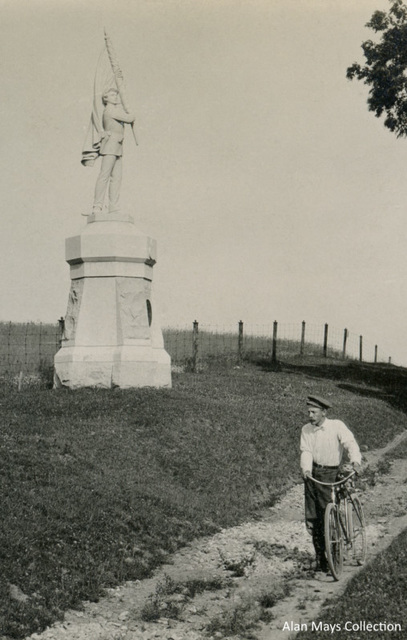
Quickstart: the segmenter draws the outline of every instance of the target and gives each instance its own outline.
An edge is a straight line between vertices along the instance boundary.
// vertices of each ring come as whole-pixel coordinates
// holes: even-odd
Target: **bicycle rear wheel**
[[[325,549],[328,562],[330,569],[335,580],[339,580],[343,569],[343,538],[341,530],[341,525],[339,519],[339,513],[337,505],[330,503],[326,506],[325,517]]]
[[[347,505],[348,511],[348,516],[349,530],[351,537],[351,549],[352,559],[359,565],[363,565],[366,558],[367,544],[365,526],[365,520],[362,506],[358,497],[353,495],[348,501]]]

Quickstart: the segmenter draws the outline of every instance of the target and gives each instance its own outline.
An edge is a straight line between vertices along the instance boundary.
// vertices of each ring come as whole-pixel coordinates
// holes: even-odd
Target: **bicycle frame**
[[[349,499],[353,504],[352,493],[347,489],[346,484],[355,474],[354,470],[346,477],[334,483],[326,483],[319,481],[314,478],[310,477],[313,482],[320,485],[331,487],[331,502],[340,507],[342,502],[344,503],[346,508],[346,503]],[[351,538],[351,534],[349,530],[349,522],[348,509],[344,508],[344,517],[339,508],[339,519],[345,539],[348,543],[349,538]],[[338,498],[338,494],[339,490],[345,488],[347,494],[342,498]]]

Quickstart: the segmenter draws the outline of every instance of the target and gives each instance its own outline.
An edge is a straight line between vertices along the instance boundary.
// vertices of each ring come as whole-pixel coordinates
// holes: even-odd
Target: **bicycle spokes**
[[[366,536],[364,515],[362,506],[358,497],[353,495],[352,497],[348,502],[348,515],[352,558],[357,564],[361,565],[365,562],[367,545]]]

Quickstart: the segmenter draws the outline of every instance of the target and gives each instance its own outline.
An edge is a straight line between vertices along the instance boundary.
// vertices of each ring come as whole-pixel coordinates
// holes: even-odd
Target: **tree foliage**
[[[399,137],[407,136],[407,78],[406,74],[407,64],[407,7],[402,0],[390,0],[391,6],[389,12],[376,11],[366,26],[381,36],[378,42],[368,40],[361,44],[366,61],[365,66],[355,63],[347,69],[347,78],[361,80],[370,87],[369,96],[367,101],[369,110],[374,112],[377,117],[385,116],[384,125]]]

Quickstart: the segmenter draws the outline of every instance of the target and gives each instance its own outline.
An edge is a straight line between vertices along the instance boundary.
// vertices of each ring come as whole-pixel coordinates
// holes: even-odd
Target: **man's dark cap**
[[[326,409],[324,410],[331,408],[331,403],[319,396],[311,395],[313,396],[308,396],[307,401],[307,405],[309,406],[313,406],[322,409]]]

